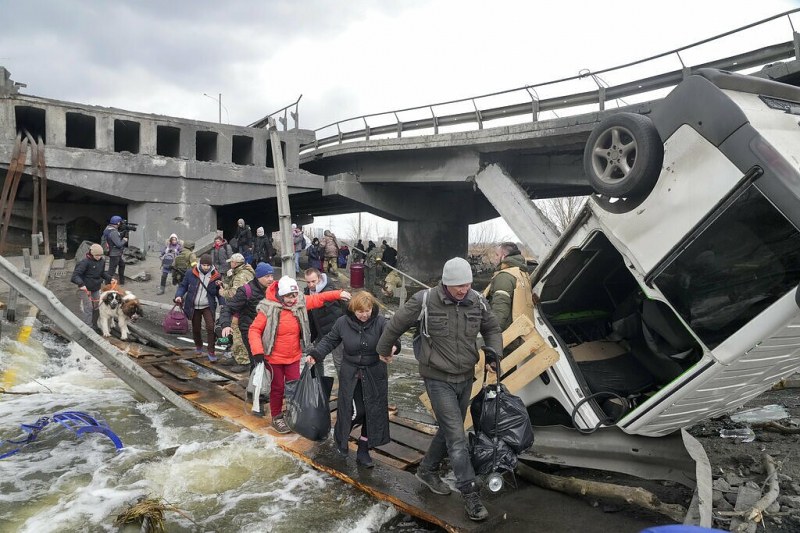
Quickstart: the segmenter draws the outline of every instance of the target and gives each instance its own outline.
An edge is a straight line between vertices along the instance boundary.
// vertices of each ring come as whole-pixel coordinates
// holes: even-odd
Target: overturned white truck
[[[534,293],[539,297],[534,316],[535,329],[559,354],[558,362],[517,391],[529,407],[535,424],[561,423],[584,432],[612,425],[631,435],[661,436],[740,406],[800,367],[800,134],[800,88],[763,79],[707,69],[685,79],[647,116],[624,113],[608,116],[593,131],[585,148],[584,167],[596,193],[533,274]]]

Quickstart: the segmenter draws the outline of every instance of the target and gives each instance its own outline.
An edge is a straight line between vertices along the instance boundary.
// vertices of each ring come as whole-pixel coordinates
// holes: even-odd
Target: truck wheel
[[[585,172],[593,189],[599,195],[608,199],[643,199],[652,191],[661,172],[664,152],[662,142],[656,128],[648,117],[633,113],[619,113],[606,117],[594,128],[585,146],[583,163]]]

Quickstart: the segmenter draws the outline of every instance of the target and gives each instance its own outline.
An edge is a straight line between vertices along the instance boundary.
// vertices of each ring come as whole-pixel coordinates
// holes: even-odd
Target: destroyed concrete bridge
[[[671,88],[697,69],[707,67],[748,71],[792,84],[800,81],[800,38],[792,29],[791,40],[688,67],[679,54],[695,44],[623,66],[490,95],[348,119],[313,131],[298,129],[296,109],[294,126],[280,131],[293,218],[302,224],[314,216],[367,211],[399,222],[398,250],[414,250],[414,265],[407,265],[410,273],[423,278],[435,277],[445,258],[465,254],[469,225],[502,215],[524,243],[547,244],[554,232],[542,226],[530,199],[591,193],[582,168],[583,147],[594,125],[607,114],[622,111],[648,114]],[[45,141],[47,157],[51,227],[86,217],[102,228],[109,216],[119,213],[140,224],[130,243],[146,249],[159,248],[172,231],[193,240],[219,227],[231,234],[237,218],[243,217],[254,227],[277,228],[275,176],[265,118],[248,127],[217,124],[46,99],[21,94],[5,69],[0,69],[0,170],[9,167],[17,133],[25,130]],[[681,65],[675,70],[610,86],[602,79],[665,57]],[[24,228],[30,219],[31,194],[24,181],[13,210],[12,226]],[[786,12],[755,25],[789,16]]]

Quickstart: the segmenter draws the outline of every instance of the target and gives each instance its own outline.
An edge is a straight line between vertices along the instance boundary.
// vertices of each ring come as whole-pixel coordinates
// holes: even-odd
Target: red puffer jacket
[[[272,364],[287,364],[298,362],[302,356],[301,343],[301,332],[299,322],[290,311],[285,309],[281,312],[272,353],[266,355],[268,362]],[[248,338],[252,354],[256,357],[264,353],[262,337],[267,324],[267,316],[259,311],[248,331]],[[335,290],[305,296],[306,308],[310,310],[322,307],[327,302],[340,299],[342,291]],[[277,291],[278,282],[274,281],[267,289],[265,298],[278,303]]]

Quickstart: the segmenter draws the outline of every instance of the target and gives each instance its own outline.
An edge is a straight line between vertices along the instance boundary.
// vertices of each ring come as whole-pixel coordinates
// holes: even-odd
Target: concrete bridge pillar
[[[162,203],[150,202],[146,203],[132,203],[128,205],[128,222],[138,223],[138,230],[129,235],[129,244],[140,248],[147,253],[160,252],[170,234],[175,233],[182,240],[191,240],[196,241],[201,237],[215,230],[217,217],[215,208],[206,204]]]
[[[451,221],[439,221],[399,220],[398,225],[398,244],[397,244],[399,268],[421,281],[437,280],[441,278],[442,269],[445,261],[455,256],[466,257],[468,246],[468,224]]]

